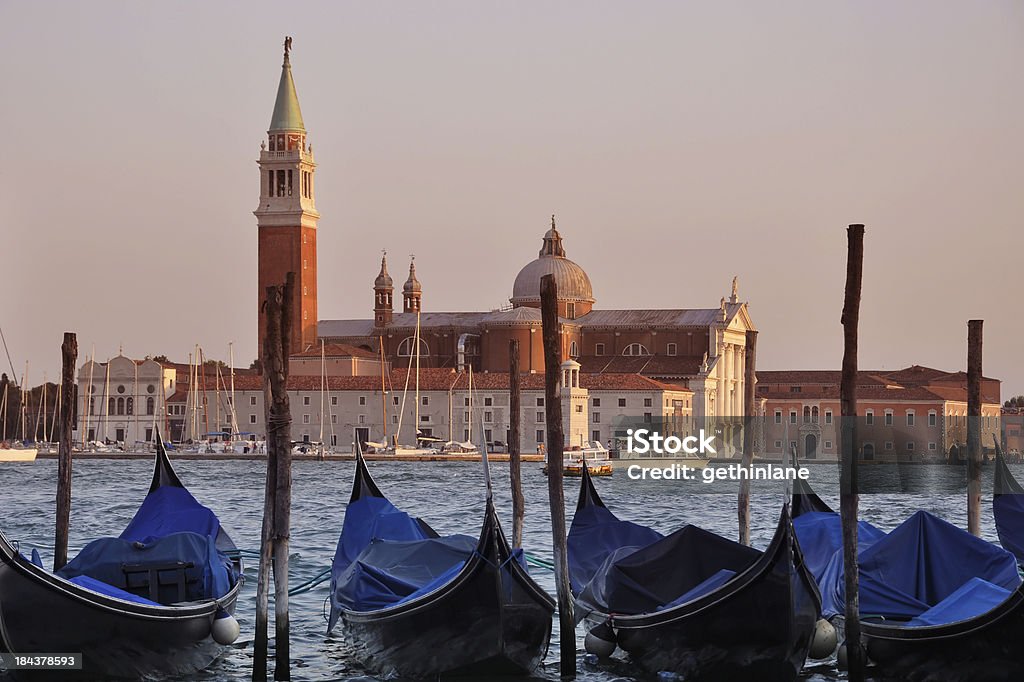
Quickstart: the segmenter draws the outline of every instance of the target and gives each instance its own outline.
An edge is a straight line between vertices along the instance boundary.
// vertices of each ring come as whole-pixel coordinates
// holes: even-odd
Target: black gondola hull
[[[969,680],[980,682],[1010,681],[1024,679],[1024,659],[1021,655],[1021,643],[1024,639],[1024,586],[1017,589],[1007,600],[995,608],[974,618],[945,625],[909,628],[869,621],[861,621],[862,636],[877,679],[896,680],[918,679],[941,680]]]
[[[443,676],[525,674],[535,669],[546,653],[552,624],[553,604],[547,595],[539,591],[520,566],[513,561],[501,568],[479,556],[474,556],[460,575],[433,595],[408,605],[367,613],[342,611],[342,620],[347,641],[355,657],[366,667],[381,674],[416,678]]]
[[[239,585],[218,601],[206,601],[179,607],[153,606],[132,603],[98,594],[68,582],[24,560],[0,532],[0,648],[16,653],[82,653],[83,670],[32,674],[31,678],[68,679],[77,677],[83,679],[114,678],[137,679],[156,676],[193,674],[209,666],[224,649],[209,636],[218,605],[229,613],[233,613]]]
[[[820,598],[811,578],[803,566],[787,510],[783,515],[775,538],[763,557],[750,569],[722,588],[693,602],[650,614],[611,618],[610,623],[617,633],[617,644],[645,669],[653,673],[665,671],[677,673],[687,680],[716,681],[747,679],[769,682],[795,680],[805,661],[820,610]],[[609,617],[594,613],[588,616],[589,623],[608,622]]]

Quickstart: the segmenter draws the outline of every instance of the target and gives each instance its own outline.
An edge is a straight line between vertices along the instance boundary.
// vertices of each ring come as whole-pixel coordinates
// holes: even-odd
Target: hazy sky
[[[0,35],[4,47],[0,216],[4,280],[0,319],[17,369],[29,359],[32,383],[59,373],[61,332],[77,330],[82,353],[164,354],[183,361],[196,342],[212,357],[226,358],[229,340],[241,366],[256,356],[256,218],[259,178],[255,161],[272,112],[285,33],[295,37],[292,60],[302,111],[316,155],[321,319],[372,316],[372,282],[386,246],[396,283],[404,281],[408,254],[415,252],[427,310],[489,310],[507,301],[517,270],[536,256],[551,213],[556,213],[569,256],[589,272],[599,308],[713,307],[736,275],[760,332],[760,368],[839,368],[847,223],[867,224],[860,360],[862,368],[894,368],[916,363],[953,370],[965,367],[967,319],[985,318],[985,373],[1003,379],[1003,395],[1024,393],[1022,290],[1024,190],[1024,2],[630,2],[90,3],[0,2]]]

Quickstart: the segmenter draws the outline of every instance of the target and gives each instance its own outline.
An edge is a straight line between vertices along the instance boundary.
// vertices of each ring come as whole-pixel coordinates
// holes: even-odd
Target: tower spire
[[[386,248],[382,253],[381,266],[380,271],[374,282],[374,293],[375,297],[374,314],[375,326],[380,327],[387,326],[392,321],[393,309],[393,281],[387,270],[386,253]]]
[[[416,312],[421,310],[421,305],[422,287],[416,276],[415,263],[415,256],[411,255],[409,272],[409,276],[403,287],[403,312]]]
[[[284,46],[284,54],[281,77],[279,83],[275,105],[269,131],[286,131],[305,132],[304,124],[291,71],[290,56],[292,37],[285,37]]]

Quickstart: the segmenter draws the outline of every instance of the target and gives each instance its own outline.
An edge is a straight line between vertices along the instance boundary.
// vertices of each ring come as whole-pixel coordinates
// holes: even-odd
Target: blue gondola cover
[[[658,541],[663,537],[661,533],[636,523],[620,520],[603,505],[586,505],[576,511],[567,539],[571,593],[578,595],[614,552],[619,558]]]
[[[178,532],[191,532],[217,539],[220,531],[220,523],[214,512],[197,501],[186,488],[174,486],[162,486],[148,494],[128,525],[119,537],[124,540],[144,542]]]
[[[860,575],[860,610],[863,618],[879,617],[907,622],[907,626],[948,623],[978,614],[975,608],[983,608],[1004,591],[1006,596],[1017,588],[1021,582],[1013,555],[925,511],[918,511],[886,536],[860,543],[859,563]],[[835,534],[833,526],[838,525],[838,515],[808,514],[797,518],[798,539],[806,557],[818,567],[815,573],[823,597],[823,614],[827,617],[842,612],[845,599],[841,548],[823,563],[826,553],[816,543]]]

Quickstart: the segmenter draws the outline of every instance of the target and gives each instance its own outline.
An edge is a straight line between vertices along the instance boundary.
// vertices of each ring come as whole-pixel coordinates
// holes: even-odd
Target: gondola
[[[993,514],[999,540],[1003,548],[1014,554],[1019,564],[1024,565],[1024,489],[1011,473],[997,443],[996,448],[996,466],[994,476]]]
[[[425,522],[400,511],[385,497],[371,477],[358,445],[352,492],[332,568],[329,634],[341,620],[346,642],[355,658],[365,667],[386,677],[432,678],[464,675],[487,676],[530,673],[546,655],[555,603],[529,576],[521,550],[512,550],[502,531],[490,492],[490,481],[479,537],[460,535],[441,537]]]
[[[887,534],[865,522],[859,522],[858,565],[862,641],[870,661],[872,680],[1016,680],[1024,677],[1024,659],[1018,651],[1024,634],[1024,592],[1013,555],[924,511],[919,511]],[[845,596],[839,515],[833,512],[807,510],[793,521],[803,551],[819,582],[824,614],[842,627]]]
[[[821,607],[813,577],[806,570],[793,533],[788,501],[783,506],[775,534],[765,552],[739,544],[689,524],[667,537],[638,524],[619,520],[602,502],[589,474],[585,472],[568,542],[571,587],[576,600],[576,620],[588,622],[588,648],[595,653],[605,644],[604,656],[618,646],[650,673],[675,673],[687,680],[794,680],[804,664]]]
[[[241,561],[228,555],[236,549],[214,513],[191,495],[174,472],[158,434],[156,461],[151,487],[136,514],[119,537],[95,539],[57,573],[45,569],[35,549],[30,560],[0,531],[0,648],[10,653],[82,653],[82,669],[37,674],[52,679],[144,678],[189,675],[207,668],[239,633],[232,615],[241,582]]]

